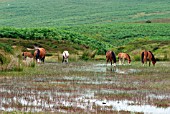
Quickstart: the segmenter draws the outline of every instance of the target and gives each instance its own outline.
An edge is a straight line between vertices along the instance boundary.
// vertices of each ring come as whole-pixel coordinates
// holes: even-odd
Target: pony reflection
[[[156,63],[156,60],[152,52],[150,51],[146,51],[146,50],[142,52],[141,55],[141,61],[143,65],[146,64],[147,64],[147,60],[149,60],[149,67],[151,62],[151,60],[154,67]]]
[[[37,63],[43,62],[44,64],[46,54],[46,50],[43,48],[37,48],[34,53],[34,58],[35,58]]]
[[[130,65],[131,61],[131,59],[129,55],[130,54],[124,53],[119,53],[118,56],[119,61],[119,65],[125,64],[125,60],[127,60],[129,65]]]
[[[62,63],[64,62],[68,63],[69,53],[68,51],[64,51],[62,55],[63,56]]]

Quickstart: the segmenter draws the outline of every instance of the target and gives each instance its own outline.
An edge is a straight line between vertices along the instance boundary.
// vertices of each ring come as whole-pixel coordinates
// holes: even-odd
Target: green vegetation
[[[144,22],[148,20],[158,19],[170,18],[170,14],[169,7],[170,1],[168,0],[112,0],[76,0],[40,0],[1,0],[0,3],[0,25],[2,26],[19,27],[23,28],[28,27],[51,27],[80,25],[93,24],[101,24],[117,22],[137,22],[144,21]]]
[[[110,50],[108,49],[114,50],[116,54],[120,52],[126,52],[130,54],[134,60],[140,60],[140,54],[141,50],[145,49],[153,51],[155,53],[158,60],[168,60],[170,56],[169,54],[170,46],[168,45],[170,42],[170,24],[165,23],[159,24],[152,23],[146,24],[129,23],[131,24],[125,23],[115,23],[111,24],[90,25],[78,26],[69,27],[49,28],[9,28],[11,27],[0,28],[0,37],[1,42],[7,43],[7,41],[11,45],[18,45],[22,46],[26,49],[27,47],[32,48],[34,44],[44,47],[51,52],[62,51],[66,49],[76,54],[78,50],[85,51],[90,50],[92,51],[97,49],[97,54],[104,54],[105,50]],[[10,39],[4,40],[4,38],[12,38]]]
[[[0,65],[2,65],[8,63],[9,63],[10,59],[8,55],[8,54],[12,54],[13,50],[12,47],[7,44],[1,43],[0,44]],[[1,66],[0,68],[1,70]]]
[[[135,102],[127,103],[128,106],[133,105],[152,105],[165,108],[169,107],[169,96],[170,85],[169,81],[170,69],[170,45],[170,12],[169,8],[170,4],[170,0],[0,0],[0,74],[2,106],[0,112],[5,113],[21,113],[20,111],[31,113],[38,111],[37,113],[50,112],[56,112],[60,113],[68,111],[70,113],[79,113],[84,111],[88,113],[145,113],[143,112],[134,112],[121,110],[117,111],[115,106],[106,106],[109,104],[104,100],[111,101],[119,100],[117,101],[129,100]],[[115,72],[110,66],[105,66],[105,50],[113,50],[116,55],[120,52],[127,52],[131,57],[132,61],[131,65],[118,66]],[[22,51],[31,51],[33,54],[35,45],[46,49],[47,53],[45,61],[48,64],[36,64],[33,58],[22,61]],[[155,67],[142,66],[140,60],[140,53],[144,48],[153,52],[157,61]],[[61,54],[64,50],[68,50],[70,54],[69,59],[69,64],[61,64]],[[103,61],[95,61],[91,62],[90,59],[99,60]],[[101,101],[101,106],[95,101]],[[162,62],[164,60],[167,62]]]
[[[108,24],[92,25],[76,26],[64,28],[67,30],[72,31],[77,31],[77,32],[93,38],[98,40],[102,42],[108,43],[114,46],[120,46],[126,44],[136,38],[146,38],[146,37],[150,40],[160,40],[158,41],[166,40],[170,40],[170,24],[164,23],[159,24],[157,23],[144,24],[138,23],[111,23],[113,24]]]
[[[106,49],[106,46],[100,42],[96,40],[77,33],[72,32],[64,30],[55,29],[45,28],[22,29],[8,28],[1,28],[0,31],[0,37],[3,38],[3,37],[8,38],[20,38],[26,40],[34,40],[36,42],[35,40],[50,40],[50,39],[59,41],[63,40],[65,41],[69,41],[76,44],[83,45],[88,48],[95,49],[99,49],[98,53],[104,53]]]
[[[131,55],[133,60],[140,60],[140,54],[141,50],[146,49],[151,50],[156,56],[157,60],[169,60],[170,56],[170,45],[169,47],[170,39],[170,24],[168,23],[170,20],[170,16],[169,5],[170,1],[166,0],[163,1],[159,0],[141,0],[143,1],[135,0],[105,0],[107,1],[99,0],[80,0],[40,0],[42,1],[34,0],[6,0],[8,1],[1,0],[0,3],[1,10],[0,11],[0,34],[1,62],[6,61],[3,50],[10,52],[11,55],[12,50],[11,46],[21,46],[21,51],[27,51],[27,48],[33,48],[34,45],[37,45],[46,49],[48,53],[47,55],[52,55],[57,52],[61,53],[64,50],[68,50],[71,54],[81,55],[81,59],[87,60],[95,57],[96,54],[104,55],[106,50],[113,50],[117,54],[120,52],[126,52]],[[94,55],[91,53],[95,51]]]

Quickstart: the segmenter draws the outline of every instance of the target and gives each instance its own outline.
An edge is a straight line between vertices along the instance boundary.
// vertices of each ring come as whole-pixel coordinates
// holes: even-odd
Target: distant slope
[[[96,39],[101,42],[104,42],[110,44],[114,47],[125,45],[131,41],[135,39],[142,38],[147,38],[151,40],[160,40],[158,41],[165,40],[169,40],[170,42],[170,23],[113,23],[111,24],[105,24],[91,25],[87,25],[81,26],[83,25],[77,26],[69,27],[65,27],[61,28],[64,29],[68,31],[75,31],[88,37]]]
[[[169,7],[170,5],[170,1],[168,0],[0,0],[0,24],[1,26],[24,27],[46,27],[57,26],[55,27],[62,26],[69,26],[87,24],[112,23],[113,22],[136,22],[157,19],[170,19],[170,11]]]

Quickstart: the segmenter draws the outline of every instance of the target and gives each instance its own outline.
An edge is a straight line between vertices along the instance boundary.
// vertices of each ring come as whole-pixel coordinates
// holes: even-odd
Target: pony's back
[[[44,62],[46,53],[46,50],[43,48],[37,48],[34,53],[34,55],[35,59],[39,61],[40,59],[43,63]]]

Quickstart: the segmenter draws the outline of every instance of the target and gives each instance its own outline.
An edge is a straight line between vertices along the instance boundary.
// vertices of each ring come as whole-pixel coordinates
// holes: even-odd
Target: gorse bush
[[[3,37],[10,38],[21,38],[27,40],[41,40],[50,39],[61,40],[65,40],[82,45],[83,45],[88,48],[95,49],[101,49],[97,52],[100,54],[100,53],[104,53],[104,50],[106,50],[106,45],[95,39],[87,37],[88,36],[81,35],[78,33],[68,31],[64,30],[57,29],[51,28],[27,28],[23,29],[11,28],[0,28],[0,38],[5,38]]]
[[[5,52],[12,53],[13,50],[12,47],[7,44],[1,43],[0,44],[0,49],[4,50]]]

